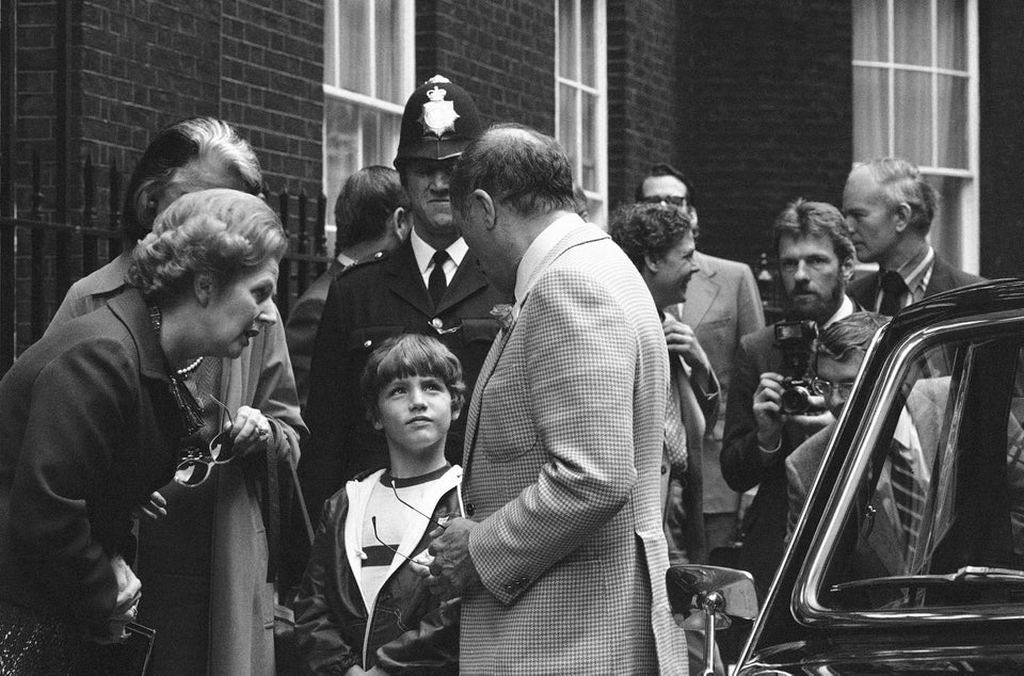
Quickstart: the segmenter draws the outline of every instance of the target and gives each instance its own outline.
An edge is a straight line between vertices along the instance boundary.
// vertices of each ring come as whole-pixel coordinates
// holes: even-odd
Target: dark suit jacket
[[[309,512],[319,514],[325,500],[359,472],[389,464],[383,435],[375,431],[367,419],[358,382],[370,353],[386,338],[405,333],[419,333],[433,336],[448,346],[462,362],[468,398],[499,325],[489,312],[496,303],[510,302],[490,286],[471,251],[467,253],[439,305],[435,310],[417,266],[411,244],[408,240],[395,251],[345,269],[330,285],[312,355],[309,396],[304,414],[310,429],[310,442],[304,447],[299,470]],[[446,455],[453,464],[461,462],[464,423],[468,402],[449,432]],[[440,331],[431,323],[440,319]]]
[[[925,291],[925,297],[949,290],[984,281],[984,278],[968,273],[953,267],[942,259],[936,254],[934,259],[931,277]],[[847,293],[863,307],[877,310],[876,304],[879,286],[879,275],[875,273],[854,279],[847,287]]]
[[[745,491],[757,485],[757,493],[744,518],[743,528],[745,535],[739,565],[753,573],[759,591],[764,595],[783,554],[786,535],[788,502],[784,459],[811,434],[789,421],[783,426],[781,447],[767,466],[763,464],[757,441],[757,428],[752,405],[761,374],[767,371],[781,372],[782,356],[774,341],[774,325],[741,338],[735,364],[727,408],[724,441],[721,456],[721,466],[725,480],[734,491]]]
[[[314,343],[328,292],[332,281],[347,267],[334,259],[326,271],[311,284],[297,301],[290,313],[285,327],[287,344],[293,370],[300,407],[304,408],[308,397],[310,366]]]

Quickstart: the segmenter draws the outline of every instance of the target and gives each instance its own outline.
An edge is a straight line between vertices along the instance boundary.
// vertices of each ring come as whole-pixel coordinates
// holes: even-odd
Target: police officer
[[[384,339],[402,333],[424,333],[440,339],[461,359],[469,393],[499,327],[490,312],[494,304],[510,302],[490,286],[452,220],[448,176],[464,148],[482,132],[479,114],[467,91],[438,74],[413,91],[404,109],[398,152],[394,162],[408,195],[413,222],[410,238],[391,253],[381,253],[344,271],[331,285],[312,354],[309,396],[303,415],[310,429],[310,441],[303,447],[300,472],[306,499],[313,514],[319,514],[323,501],[359,472],[386,466],[387,455],[383,436],[372,428],[359,395],[359,378],[370,352]],[[446,455],[451,463],[461,462],[465,413],[451,425]]]

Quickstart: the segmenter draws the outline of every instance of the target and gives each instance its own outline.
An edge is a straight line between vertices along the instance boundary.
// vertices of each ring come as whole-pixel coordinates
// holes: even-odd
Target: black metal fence
[[[82,208],[65,214],[43,212],[44,196],[41,186],[41,163],[37,154],[32,161],[30,195],[24,217],[9,190],[0,191],[0,377],[8,370],[18,354],[40,337],[71,284],[116,257],[122,249],[121,216],[122,176],[115,166],[110,167],[106,216],[99,222],[95,179],[97,172],[89,156],[82,163]],[[283,319],[287,318],[291,306],[314,279],[325,271],[331,259],[327,254],[325,230],[326,198],[321,194],[313,201],[304,193],[293,195],[283,191],[272,195],[268,189],[263,190],[270,204],[276,207],[289,238],[289,250],[281,264],[278,285],[277,304]]]

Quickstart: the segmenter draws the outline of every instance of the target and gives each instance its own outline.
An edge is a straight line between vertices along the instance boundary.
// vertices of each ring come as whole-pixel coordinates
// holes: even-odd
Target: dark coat
[[[510,302],[489,285],[471,251],[467,253],[447,289],[439,307],[435,309],[418,269],[411,244],[408,240],[394,252],[347,268],[330,286],[312,356],[309,396],[303,416],[311,432],[310,442],[304,446],[299,470],[306,501],[312,513],[317,513],[325,500],[358,473],[387,465],[387,454],[383,435],[375,431],[367,419],[359,387],[360,377],[369,355],[384,339],[404,333],[421,333],[440,339],[461,361],[465,376],[467,400],[462,413],[449,430],[446,456],[453,465],[461,462],[466,410],[478,374],[499,326],[489,312],[495,304]]]
[[[287,344],[293,371],[300,406],[304,408],[308,397],[310,365],[316,336],[329,288],[334,279],[347,267],[338,261],[333,259],[326,271],[315,280],[306,290],[291,309],[285,328]]]
[[[148,502],[150,493],[171,480],[183,427],[170,391],[164,357],[140,294],[133,289],[114,298],[103,308],[55,328],[24,352],[0,383],[0,600],[76,623],[102,627],[114,610],[117,589],[110,558],[120,554],[130,563],[134,552],[130,507]]]
[[[925,297],[953,289],[984,281],[984,278],[968,273],[953,267],[942,259],[936,254],[934,259],[932,273],[925,291]],[[864,308],[876,309],[876,305],[879,286],[879,275],[875,273],[854,279],[847,287],[847,293]]]

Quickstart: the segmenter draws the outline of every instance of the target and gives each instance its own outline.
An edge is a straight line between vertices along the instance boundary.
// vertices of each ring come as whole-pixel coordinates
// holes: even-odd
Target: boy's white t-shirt
[[[387,470],[380,476],[380,480],[373,485],[364,516],[362,527],[362,549],[366,556],[362,561],[362,570],[359,578],[364,597],[375,601],[380,590],[386,581],[397,548],[411,528],[421,536],[437,526],[424,515],[432,515],[436,504],[436,491],[431,491],[432,485],[445,476],[451,465],[446,465],[438,470],[417,477],[394,479]],[[413,559],[424,550],[417,550],[409,555]],[[395,496],[396,490],[400,499],[409,505],[403,504]],[[373,522],[375,516],[376,536]]]

